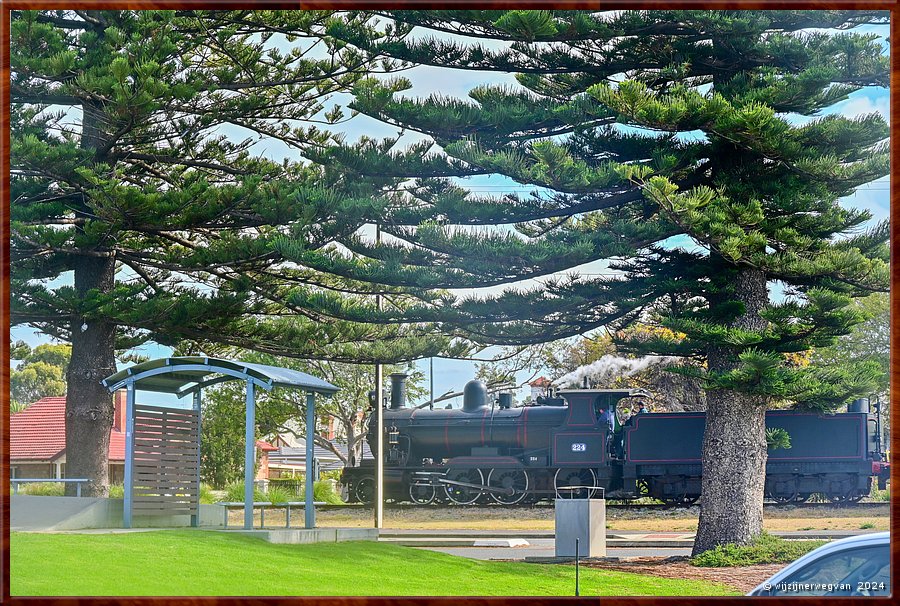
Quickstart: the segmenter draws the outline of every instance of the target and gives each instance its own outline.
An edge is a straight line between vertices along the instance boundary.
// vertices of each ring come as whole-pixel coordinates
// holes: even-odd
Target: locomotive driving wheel
[[[356,500],[361,503],[368,504],[373,502],[375,497],[375,479],[371,476],[365,476],[358,481],[354,487],[353,494]]]
[[[498,503],[505,505],[514,505],[523,501],[527,494],[530,484],[528,475],[525,470],[517,469],[491,469],[488,475],[487,485],[491,487],[506,489],[507,493],[491,492],[491,497]]]
[[[428,505],[435,501],[436,491],[434,485],[423,483],[411,483],[409,489],[410,498],[414,503],[422,505]]]
[[[558,469],[554,476],[554,487],[556,491],[556,497],[566,499],[582,499],[591,498],[596,491],[597,483],[596,475],[592,469],[585,468],[581,469]]]
[[[476,502],[482,493],[482,489],[464,485],[454,484],[445,484],[444,490],[447,497],[451,502],[461,505],[470,505]],[[482,486],[484,485],[484,478],[480,469],[474,468],[469,469],[452,469],[447,472],[446,479],[451,481]]]

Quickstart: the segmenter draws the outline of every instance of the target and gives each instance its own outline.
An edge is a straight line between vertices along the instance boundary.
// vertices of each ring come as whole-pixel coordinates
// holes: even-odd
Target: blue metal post
[[[200,515],[200,507],[199,500],[200,484],[201,438],[201,390],[198,390],[193,393],[193,408],[197,415],[198,430],[197,437],[197,479],[196,483],[197,495],[197,504],[198,510],[197,514],[191,516],[191,527],[199,527]]]
[[[305,498],[305,527],[308,529],[315,527],[314,493],[315,469],[314,446],[315,424],[315,394],[309,391],[306,398],[307,417],[306,454],[306,475]]]
[[[246,388],[245,453],[245,484],[244,507],[244,529],[253,529],[254,472],[255,462],[255,408],[254,385],[253,380],[248,380]]]
[[[123,528],[131,528],[132,524],[133,469],[134,433],[134,417],[135,395],[135,387],[133,382],[127,383],[126,402],[126,421],[124,486],[123,519]]]

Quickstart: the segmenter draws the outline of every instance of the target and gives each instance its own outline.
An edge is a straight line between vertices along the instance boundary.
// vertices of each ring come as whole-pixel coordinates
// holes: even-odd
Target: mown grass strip
[[[67,534],[11,533],[11,594],[19,596],[200,596],[431,596],[524,595],[567,596],[574,595],[574,566],[478,561],[429,551],[372,542],[301,545],[272,545],[259,539],[235,534],[207,531],[177,530],[110,534]],[[729,586],[678,579],[668,579],[623,572],[582,569],[580,583],[582,595],[734,595],[739,593]]]

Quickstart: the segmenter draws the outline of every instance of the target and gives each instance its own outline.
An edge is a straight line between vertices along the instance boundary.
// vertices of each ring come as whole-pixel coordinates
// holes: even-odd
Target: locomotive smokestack
[[[406,389],[406,380],[408,375],[404,373],[393,373],[390,375],[391,383],[391,401],[390,408],[394,409],[405,408],[407,396]]]
[[[869,413],[869,405],[870,403],[868,398],[860,398],[853,401],[848,407],[848,412],[860,412]]]

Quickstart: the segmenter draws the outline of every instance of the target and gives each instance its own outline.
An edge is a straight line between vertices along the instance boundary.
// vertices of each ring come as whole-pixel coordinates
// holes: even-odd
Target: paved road
[[[482,560],[499,559],[523,559],[527,557],[553,557],[555,554],[554,539],[527,539],[530,545],[526,547],[492,547],[486,548],[464,547],[422,547],[426,549],[469,558]],[[664,556],[682,556],[690,555],[690,548],[616,548],[607,550],[607,555],[613,557]]]

